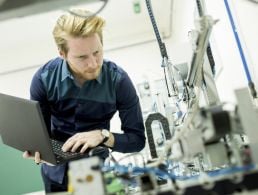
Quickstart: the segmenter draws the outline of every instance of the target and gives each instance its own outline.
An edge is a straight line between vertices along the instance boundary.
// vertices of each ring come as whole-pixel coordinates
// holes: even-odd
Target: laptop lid
[[[82,158],[92,156],[99,156],[103,158],[107,157],[109,152],[107,148],[99,146],[95,148],[87,150],[85,153],[75,153],[69,152],[63,153],[59,155],[54,153],[50,138],[45,123],[40,107],[39,102],[0,93],[0,134],[2,138],[3,143],[9,146],[19,150],[23,152],[28,150],[33,155],[36,151],[40,152],[41,159],[55,165],[63,163],[68,161]],[[62,144],[59,140],[58,142]]]
[[[38,102],[36,101],[20,98],[0,93],[0,134],[2,138],[3,143],[14,148],[19,150],[23,152],[28,151],[33,154],[37,151],[39,151],[42,159],[53,164],[57,164],[55,156],[52,150],[52,148],[47,130],[41,110]]]

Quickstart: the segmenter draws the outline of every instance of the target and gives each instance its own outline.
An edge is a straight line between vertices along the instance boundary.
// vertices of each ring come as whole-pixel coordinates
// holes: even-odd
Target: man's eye
[[[77,58],[82,59],[86,59],[88,57],[86,56],[80,56]]]
[[[96,51],[92,54],[96,55],[100,52],[98,51]]]

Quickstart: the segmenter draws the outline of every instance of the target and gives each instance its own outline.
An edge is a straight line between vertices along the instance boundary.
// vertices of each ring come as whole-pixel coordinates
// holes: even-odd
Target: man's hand
[[[69,138],[64,144],[62,148],[63,151],[65,152],[69,151],[73,152],[77,151],[81,146],[80,152],[83,153],[89,148],[93,148],[97,146],[102,142],[104,138],[101,133],[101,130],[93,130],[93,131],[78,133]]]
[[[39,152],[35,152],[34,156],[27,151],[26,150],[23,154],[23,158],[27,159],[31,159],[34,160],[34,161],[36,164],[45,163],[51,166],[55,166],[54,165],[45,161],[41,160],[40,155],[40,153]]]

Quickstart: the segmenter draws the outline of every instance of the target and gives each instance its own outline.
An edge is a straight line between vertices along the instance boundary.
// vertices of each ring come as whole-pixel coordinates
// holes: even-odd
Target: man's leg
[[[46,176],[43,172],[41,168],[41,173],[43,180],[45,188],[45,192],[47,193],[54,192],[62,192],[67,191],[68,180],[67,173],[65,176],[62,184],[56,183],[58,182],[53,181]]]

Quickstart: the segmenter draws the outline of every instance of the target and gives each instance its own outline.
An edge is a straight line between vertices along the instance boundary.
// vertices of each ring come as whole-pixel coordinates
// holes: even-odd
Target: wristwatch
[[[107,140],[108,142],[108,140],[110,136],[110,134],[109,130],[105,129],[103,129],[102,128],[101,133],[104,138],[101,144],[105,143]]]

